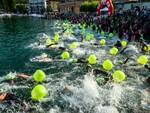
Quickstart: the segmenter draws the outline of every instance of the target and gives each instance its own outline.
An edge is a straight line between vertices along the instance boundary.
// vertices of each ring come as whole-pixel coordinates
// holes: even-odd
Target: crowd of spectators
[[[113,15],[106,17],[96,16],[96,14],[81,14],[77,16],[78,15],[61,16],[61,19],[66,19],[72,22],[73,23],[79,23],[83,24],[86,23],[86,27],[92,26],[94,31],[95,29],[99,32],[103,31],[102,30],[106,32],[115,32],[118,34],[119,38],[126,38],[130,41],[131,40],[139,41],[139,40],[144,38],[145,39],[149,39],[150,37],[150,9],[146,8],[133,7],[129,10],[121,10],[121,9],[115,12],[114,13]]]

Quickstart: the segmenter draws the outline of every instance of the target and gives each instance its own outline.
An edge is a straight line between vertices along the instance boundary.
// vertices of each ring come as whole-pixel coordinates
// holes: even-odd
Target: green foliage
[[[7,11],[9,11],[9,7],[8,2],[7,0],[2,0],[3,8]]]
[[[18,4],[16,7],[17,12],[24,14],[27,13],[27,10],[25,5],[23,4]]]
[[[83,12],[87,12],[89,8],[89,3],[87,2],[83,2],[85,3],[82,3],[80,10]]]
[[[16,0],[9,0],[10,2],[10,11],[14,12],[16,8]]]
[[[99,2],[95,2],[97,1],[91,3],[91,11],[94,12],[96,11],[97,7]]]
[[[2,0],[2,5],[4,9],[8,12],[11,11],[9,12],[14,12],[16,8],[16,0]]]
[[[80,9],[82,13],[83,12],[95,12],[99,2],[95,1],[91,2],[86,2],[88,1],[84,2],[83,2]]]
[[[52,9],[50,5],[48,5],[47,8],[47,12],[52,12]]]
[[[16,0],[16,3],[19,4],[27,4],[28,2],[28,0]]]
[[[2,9],[2,0],[0,0],[0,9]]]

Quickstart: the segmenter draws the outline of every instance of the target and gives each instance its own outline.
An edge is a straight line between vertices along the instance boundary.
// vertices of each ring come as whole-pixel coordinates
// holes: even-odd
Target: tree
[[[47,12],[52,12],[52,8],[51,5],[48,5],[47,8]]]
[[[16,5],[16,11],[22,14],[28,13],[27,12],[27,10],[25,4],[20,4]]]
[[[2,0],[2,5],[5,11],[10,12],[14,12],[16,8],[16,0]]]
[[[16,0],[16,3],[19,4],[27,4],[29,0]]]
[[[16,0],[8,0],[9,2],[10,11],[13,12],[16,10]]]
[[[99,2],[95,1],[91,2],[84,1],[86,2],[83,2],[80,8],[81,11],[84,12],[95,12]]]
[[[8,2],[7,0],[2,0],[2,3],[4,10],[9,11],[9,7]]]

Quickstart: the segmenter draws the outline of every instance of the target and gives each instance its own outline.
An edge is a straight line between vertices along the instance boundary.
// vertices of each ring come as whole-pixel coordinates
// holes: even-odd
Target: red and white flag
[[[97,12],[99,16],[102,8],[103,10],[103,7],[106,3],[108,10],[108,15],[110,15],[114,13],[114,7],[112,1],[113,0],[102,0],[98,6],[97,9],[96,13]]]
[[[104,4],[104,0],[102,0],[98,6],[96,11],[99,16],[100,14],[100,10],[103,9]]]

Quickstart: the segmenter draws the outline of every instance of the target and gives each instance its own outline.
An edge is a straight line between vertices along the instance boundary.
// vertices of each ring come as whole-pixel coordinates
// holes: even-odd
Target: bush
[[[18,12],[23,14],[27,13],[27,10],[25,5],[24,4],[20,4],[16,6],[17,13]]]
[[[48,5],[47,8],[47,12],[52,12],[52,9],[50,5]]]
[[[87,2],[83,2],[85,3],[82,3],[80,8],[81,12],[87,12],[89,9],[89,3]]]
[[[81,8],[80,6],[80,11],[83,12],[95,12],[97,8],[99,2],[95,1],[91,2],[86,2],[82,3]]]
[[[16,6],[16,0],[1,0],[0,4],[1,2],[2,6],[3,7],[5,11],[10,12],[15,12]]]

